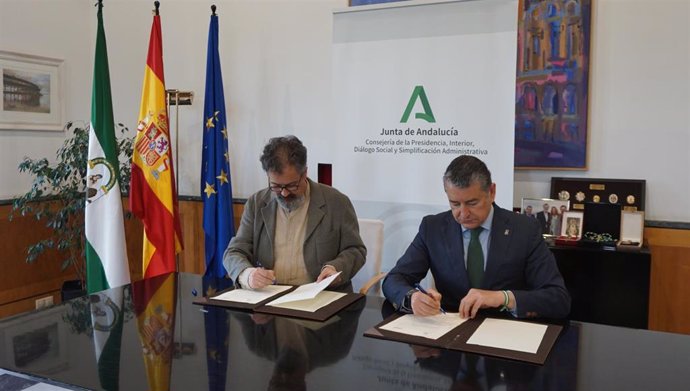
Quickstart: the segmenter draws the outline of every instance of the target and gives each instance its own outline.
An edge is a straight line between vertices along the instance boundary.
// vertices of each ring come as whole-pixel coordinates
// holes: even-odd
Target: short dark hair
[[[294,166],[297,171],[302,174],[306,171],[307,153],[306,147],[302,143],[296,136],[290,135],[287,136],[271,138],[264,148],[260,160],[263,170],[268,173],[269,171],[281,174],[286,166]]]
[[[443,178],[445,183],[449,184],[458,188],[465,188],[470,187],[473,183],[478,183],[483,191],[489,191],[492,183],[491,174],[484,162],[474,156],[466,155],[461,155],[452,161],[447,168]]]

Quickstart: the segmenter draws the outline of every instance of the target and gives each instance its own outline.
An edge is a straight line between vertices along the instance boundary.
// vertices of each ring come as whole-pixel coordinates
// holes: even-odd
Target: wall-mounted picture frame
[[[521,210],[523,214],[538,220],[542,229],[542,234],[546,236],[559,236],[561,231],[562,221],[562,217],[565,212],[569,211],[570,204],[568,200],[561,200],[545,198],[523,198]]]
[[[591,29],[591,0],[568,1],[519,0],[518,10],[516,95],[514,164],[516,169],[562,169],[587,170],[587,155],[590,45]]]
[[[0,129],[13,130],[41,130],[62,131],[64,112],[62,74],[63,60],[27,54],[4,51],[0,51],[0,89],[2,93],[0,100]]]
[[[563,214],[563,222],[560,236],[579,240],[582,236],[584,213],[580,211],[569,211]]]

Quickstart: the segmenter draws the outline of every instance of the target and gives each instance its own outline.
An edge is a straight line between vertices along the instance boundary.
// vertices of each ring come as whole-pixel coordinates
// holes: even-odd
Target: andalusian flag
[[[125,242],[123,214],[119,181],[119,164],[116,145],[106,43],[102,14],[102,5],[99,1],[97,15],[98,22],[93,85],[91,123],[89,134],[87,177],[87,202],[85,210],[86,251],[87,269],[87,287],[89,294],[130,283],[129,269]]]
[[[98,371],[101,388],[108,391],[119,391],[120,359],[123,327],[124,287],[118,287],[90,295],[90,308],[92,320],[94,345],[98,366]]]
[[[218,16],[214,13],[211,17],[208,40],[203,132],[202,164],[201,177],[201,194],[204,204],[203,227],[205,234],[205,252],[206,268],[205,275],[215,277],[222,278],[228,275],[222,262],[223,255],[230,240],[234,235],[234,218],[232,202],[232,189],[230,174],[227,127],[223,85],[218,46]]]
[[[163,66],[161,26],[160,17],[157,8],[153,19],[147,61],[145,69],[138,127],[133,150],[130,200],[131,211],[144,223],[143,254],[143,269],[145,278],[176,271],[176,261],[175,256],[182,248],[173,162],[166,99]]]
[[[176,282],[177,273],[170,273],[152,278],[142,280],[132,284],[132,295],[134,307],[137,318],[138,331],[141,343],[149,387],[148,391],[170,391],[170,384],[172,361],[174,350],[174,337],[175,315],[177,295]]]

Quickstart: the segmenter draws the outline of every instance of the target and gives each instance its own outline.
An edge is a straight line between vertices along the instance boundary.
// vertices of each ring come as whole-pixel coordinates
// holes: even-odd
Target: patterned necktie
[[[482,227],[478,227],[471,230],[471,238],[468,246],[467,263],[467,269],[471,288],[479,288],[481,287],[484,274],[484,257],[482,248],[479,240],[479,236],[483,229]]]

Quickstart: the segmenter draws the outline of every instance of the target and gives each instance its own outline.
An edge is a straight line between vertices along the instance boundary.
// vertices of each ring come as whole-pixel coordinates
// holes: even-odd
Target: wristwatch
[[[412,313],[412,309],[411,304],[412,295],[416,292],[416,289],[410,289],[406,294],[403,300],[401,308],[402,310],[407,312]]]

